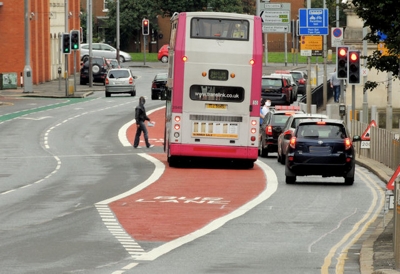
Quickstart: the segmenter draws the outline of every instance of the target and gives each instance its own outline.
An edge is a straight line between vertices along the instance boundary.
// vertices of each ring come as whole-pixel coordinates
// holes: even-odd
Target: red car
[[[159,49],[158,54],[158,60],[162,62],[162,63],[166,63],[168,62],[168,58],[169,52],[168,53],[169,47],[169,45],[167,44],[165,45],[164,45]]]

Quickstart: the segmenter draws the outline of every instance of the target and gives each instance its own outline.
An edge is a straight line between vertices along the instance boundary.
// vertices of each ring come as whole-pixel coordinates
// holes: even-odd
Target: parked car
[[[158,54],[158,60],[162,62],[163,63],[167,63],[168,61],[169,51],[168,53],[169,47],[169,46],[170,45],[166,44],[164,45],[159,49]]]
[[[321,121],[320,119],[313,119],[300,122],[289,142],[287,153],[285,169],[286,183],[291,184],[296,182],[296,176],[319,175],[325,177],[343,177],[346,185],[352,185],[354,181],[355,167],[355,154],[353,142],[361,140],[360,136],[356,135],[351,138],[343,120],[326,119]]]
[[[290,105],[292,101],[293,96],[292,95],[292,87],[289,83],[287,79],[283,77],[267,75],[262,75],[262,86],[261,97],[266,100],[271,100],[271,106],[278,105]]]
[[[121,67],[117,59],[106,59],[109,64],[110,67],[113,68],[121,68]]]
[[[167,81],[168,74],[166,73],[160,73],[156,74],[152,82],[151,91],[151,99],[154,100],[161,99],[165,99],[165,89]]]
[[[270,108],[270,110],[265,116],[261,125],[260,132],[261,134],[260,139],[259,150],[259,154],[263,157],[268,157],[268,152],[277,152],[277,140],[282,131],[282,128],[285,124],[290,115],[297,113],[303,113],[298,106],[275,106],[275,108]]]
[[[117,50],[113,47],[107,44],[101,43],[92,43],[92,56],[98,56],[110,59],[117,59]],[[80,48],[80,52],[81,60],[84,61],[89,57],[89,44],[81,44]],[[126,62],[127,61],[131,61],[132,59],[129,53],[120,50],[119,53],[119,59],[120,63]]]
[[[286,154],[287,148],[289,144],[289,140],[293,137],[294,132],[300,122],[301,121],[305,119],[319,119],[323,120],[328,118],[328,116],[323,114],[315,114],[297,113],[299,114],[294,114],[289,117],[286,123],[283,128],[281,133],[278,138],[278,147],[277,152],[278,154],[277,161],[284,165],[285,164]]]
[[[298,86],[298,94],[299,94],[305,95],[306,94],[307,78],[308,78],[306,72],[302,71],[290,71]]]
[[[106,59],[102,57],[92,57],[92,68],[93,82],[103,83],[104,84],[105,83],[105,79],[110,68],[110,67]],[[86,85],[89,81],[89,60],[85,61],[87,62],[84,62],[80,70],[80,85]]]
[[[105,96],[109,98],[111,94],[115,94],[128,93],[132,96],[136,96],[135,76],[133,76],[131,70],[128,68],[117,68],[109,70],[105,82]]]
[[[273,73],[272,76],[278,76],[287,78],[287,79],[289,83],[292,87],[292,103],[296,101],[297,101],[298,86],[297,85],[295,80],[291,74],[289,73]]]

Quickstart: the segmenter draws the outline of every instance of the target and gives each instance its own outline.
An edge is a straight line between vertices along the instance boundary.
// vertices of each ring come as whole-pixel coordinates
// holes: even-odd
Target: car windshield
[[[114,71],[110,71],[109,74],[108,78],[126,78],[130,77],[130,75],[128,71],[126,70],[112,70]]]
[[[155,80],[167,80],[167,74],[166,73],[164,74],[157,74],[155,78]]]
[[[297,133],[297,137],[310,138],[317,138],[321,139],[325,138],[334,139],[342,139],[346,138],[346,135],[344,129],[341,125],[321,124],[322,125],[316,124],[305,124],[303,125],[299,125]]]
[[[284,126],[286,123],[289,117],[288,115],[284,114],[276,114],[274,115],[273,115],[271,123],[274,126]]]
[[[278,87],[282,87],[282,81],[279,79],[263,78],[262,81],[262,86],[267,86]]]

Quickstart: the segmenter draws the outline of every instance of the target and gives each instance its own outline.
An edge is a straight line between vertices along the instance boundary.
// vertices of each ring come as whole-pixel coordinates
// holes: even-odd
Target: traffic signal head
[[[68,33],[63,33],[62,38],[62,42],[61,40],[62,46],[62,53],[65,54],[70,54],[71,49],[70,38],[70,34]]]
[[[348,66],[347,68],[348,60],[348,47],[346,46],[340,46],[342,47],[337,47],[337,59],[336,66],[337,78],[340,79],[347,79],[348,71]]]
[[[70,34],[71,42],[71,50],[79,50],[80,44],[80,31],[76,30],[71,30]]]
[[[143,19],[142,22],[142,34],[145,35],[149,35],[149,20],[147,19]]]
[[[349,61],[348,59],[349,65],[348,74],[348,78],[347,80],[349,84],[359,84],[361,83],[360,78],[360,53],[359,51],[349,51]]]

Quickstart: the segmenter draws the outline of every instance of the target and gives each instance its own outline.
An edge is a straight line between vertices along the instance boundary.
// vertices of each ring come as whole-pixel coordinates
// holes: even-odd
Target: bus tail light
[[[236,74],[235,76],[235,73],[231,73],[230,76],[231,78],[235,78]]]
[[[175,116],[175,119],[174,117],[175,122],[180,122],[181,119],[180,116]]]
[[[256,137],[255,136],[251,136],[250,140],[253,142],[256,141]]]
[[[296,137],[292,137],[289,142],[289,146],[293,149],[295,149],[296,141]]]
[[[255,60],[254,59],[250,59],[250,62],[249,60],[250,65],[254,65],[255,64]]]
[[[256,128],[251,128],[251,132],[252,134],[256,134],[257,131]]]
[[[251,125],[253,126],[255,126],[259,123],[255,120],[251,120]]]
[[[174,127],[175,130],[180,130],[180,125],[179,124],[175,124]]]
[[[183,56],[182,59],[183,62],[187,62],[188,60],[187,56]]]

